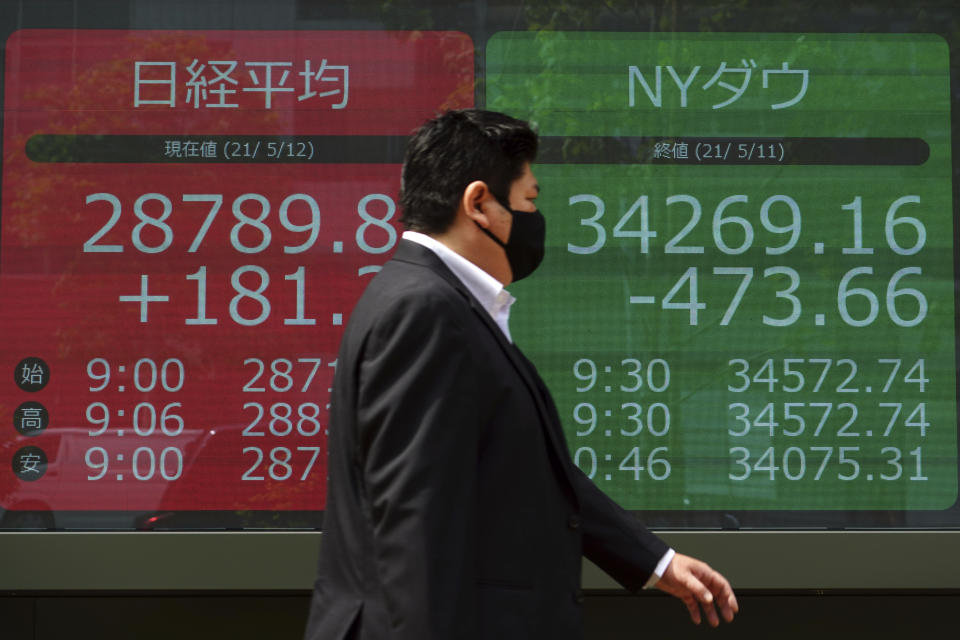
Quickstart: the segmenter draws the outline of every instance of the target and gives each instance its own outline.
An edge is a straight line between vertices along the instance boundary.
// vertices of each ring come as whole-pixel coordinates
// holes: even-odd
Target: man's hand
[[[725,622],[731,622],[739,609],[737,601],[729,582],[719,573],[703,562],[694,558],[677,553],[656,585],[656,587],[682,600],[688,609],[692,621],[698,625],[701,621],[701,606],[709,623],[713,627],[719,626],[718,606]]]

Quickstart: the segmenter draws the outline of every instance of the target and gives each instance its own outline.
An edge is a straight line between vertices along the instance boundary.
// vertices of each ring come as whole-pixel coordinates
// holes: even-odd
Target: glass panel
[[[340,336],[355,300],[395,247],[401,229],[396,201],[406,135],[438,110],[478,105],[532,120],[543,138],[537,171],[548,228],[548,256],[536,277],[514,286],[513,334],[553,390],[575,462],[618,501],[658,527],[960,527],[957,499],[956,256],[951,83],[957,83],[960,10],[951,2],[921,2],[900,10],[885,3],[815,3],[802,12],[785,2],[564,2],[351,2],[332,7],[306,2],[128,3],[123,11],[94,0],[5,3],[0,8],[4,60],[0,224],[0,409],[0,529],[158,529],[318,528],[323,521],[328,400]]]

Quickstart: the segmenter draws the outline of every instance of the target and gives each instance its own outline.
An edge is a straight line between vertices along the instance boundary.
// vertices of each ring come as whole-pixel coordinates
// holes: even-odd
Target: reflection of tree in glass
[[[19,187],[10,211],[6,211],[5,231],[16,233],[22,246],[49,245],[63,230],[63,215],[70,215],[69,222],[76,222],[84,216],[81,205],[65,213],[50,195],[65,191],[66,181],[73,185],[72,193],[95,186],[87,179],[73,177],[67,172],[58,172],[49,165],[31,163],[22,151],[31,135],[44,133],[77,134],[156,133],[156,111],[167,107],[134,110],[132,102],[133,70],[135,60],[175,62],[181,70],[195,59],[237,59],[225,42],[210,43],[204,36],[186,37],[182,34],[128,35],[124,50],[115,52],[111,59],[81,70],[70,87],[53,83],[24,96],[31,104],[41,104],[50,117],[42,125],[42,130],[24,131],[15,137],[5,150],[6,181]],[[229,114],[209,109],[200,109],[173,118],[189,119],[190,128],[210,134],[230,133]],[[263,127],[276,123],[278,115],[262,110]],[[59,151],[50,150],[51,157],[69,157],[69,146]],[[176,136],[178,130],[166,132]],[[70,61],[58,61],[65,65]]]
[[[752,33],[939,33],[951,44],[960,40],[960,16],[951,2],[925,2],[922,6],[896,7],[883,3],[838,3],[815,0],[798,12],[795,4],[783,1],[761,2],[754,0],[666,0],[651,2],[628,0],[570,0],[559,7],[554,3],[541,1],[525,2],[521,11],[528,30],[542,32],[617,32],[640,38],[644,33],[657,34],[665,51],[671,47],[669,33]],[[595,99],[585,87],[577,87],[575,73],[553,74],[568,48],[562,37],[554,33],[538,41],[536,65],[544,71],[539,75],[529,74],[516,80],[524,88],[514,87],[531,100],[520,113],[513,105],[514,115],[538,122],[549,120],[551,131],[583,130],[582,112],[587,111],[598,114],[594,122],[600,122],[604,108],[598,95]],[[671,126],[672,113],[664,113],[655,121],[646,121],[638,115],[626,130],[607,121],[604,135],[676,135]],[[855,109],[839,110],[831,116],[831,124],[853,136],[865,135],[863,118]],[[727,114],[717,111],[708,114],[724,132],[734,130]],[[564,157],[575,157],[571,152],[593,142],[570,139],[563,143]],[[861,79],[865,94],[873,88],[876,94],[883,79],[866,74]],[[759,112],[753,118],[775,118],[778,125],[794,114]],[[577,108],[573,110],[553,104],[568,95],[577,96]],[[950,46],[951,69],[960,69],[958,47]],[[835,60],[836,68],[841,70],[854,63],[842,60]],[[898,62],[876,60],[878,70]],[[644,147],[638,153],[649,156],[653,149]],[[954,92],[960,91],[959,82],[953,82]],[[807,52],[815,44],[807,42]],[[568,53],[564,64],[571,64]],[[497,109],[495,99],[489,106]],[[589,59],[582,62],[589,68]]]
[[[126,36],[122,49],[111,51],[110,59],[80,70],[69,87],[53,82],[24,96],[30,104],[40,104],[48,118],[34,130],[24,130],[6,147],[4,185],[9,192],[3,221],[6,244],[14,244],[33,257],[45,254],[46,261],[37,260],[37,275],[61,273],[53,294],[67,293],[91,286],[91,273],[82,273],[91,256],[83,254],[82,243],[97,226],[90,226],[91,207],[85,204],[82,196],[110,189],[99,178],[122,170],[122,165],[90,165],[34,163],[23,153],[28,139],[35,134],[158,134],[158,116],[173,128],[166,133],[176,136],[182,127],[211,134],[229,134],[236,115],[213,109],[177,111],[165,106],[133,108],[132,95],[135,61],[175,62],[179,73],[194,60],[238,59],[228,40],[210,41],[206,36],[164,33],[150,36],[139,33]],[[117,337],[96,314],[82,314],[78,320],[70,312],[75,297],[58,295],[61,306],[72,320],[58,329],[58,353],[62,356],[115,346]],[[276,130],[280,116],[270,111],[243,112],[244,123],[259,119],[264,131]],[[191,165],[190,174],[214,186],[219,182],[216,165]],[[203,350],[180,344],[181,356]],[[51,151],[53,156],[67,157],[70,148]],[[184,96],[178,91],[178,103]]]

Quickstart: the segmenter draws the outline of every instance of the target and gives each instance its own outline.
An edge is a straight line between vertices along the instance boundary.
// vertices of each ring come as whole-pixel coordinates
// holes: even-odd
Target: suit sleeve
[[[583,534],[584,555],[605,571],[627,589],[637,591],[645,585],[663,556],[669,550],[669,546],[645,527],[639,520],[622,508],[594,484],[573,462],[568,455],[566,465],[580,503]],[[554,402],[544,382],[537,372],[535,379],[556,429],[560,430],[561,421]],[[536,367],[524,358],[532,371],[536,372]]]
[[[645,527],[637,518],[623,509],[604,493],[571,462],[575,482],[580,499],[583,524],[584,555],[630,591],[640,590],[646,583],[669,546]]]
[[[396,639],[424,640],[473,637],[476,631],[476,481],[479,402],[481,387],[473,379],[475,367],[470,364],[470,337],[456,321],[459,312],[451,302],[436,296],[431,299],[406,299],[384,312],[369,336],[358,373],[358,430],[363,476],[370,506],[378,576]]]

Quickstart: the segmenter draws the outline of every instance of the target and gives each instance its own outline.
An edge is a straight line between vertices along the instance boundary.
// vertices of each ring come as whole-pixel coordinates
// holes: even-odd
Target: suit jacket
[[[555,406],[532,364],[511,344],[468,290],[430,249],[402,240],[395,254],[368,286],[353,312],[342,341],[332,394],[328,461],[329,485],[318,573],[306,635],[309,640],[416,640],[548,638],[554,640],[581,638],[580,569],[584,554],[630,590],[641,588],[668,547],[598,489],[571,461]]]

